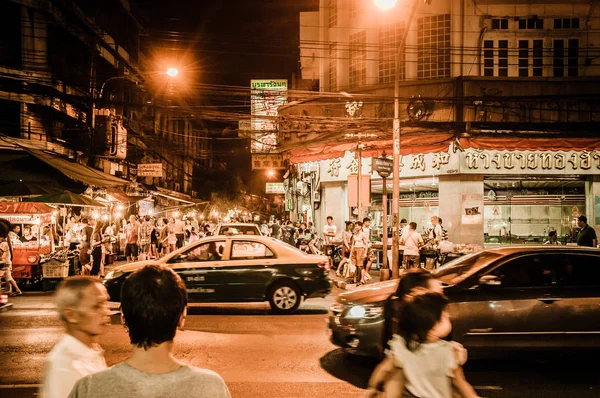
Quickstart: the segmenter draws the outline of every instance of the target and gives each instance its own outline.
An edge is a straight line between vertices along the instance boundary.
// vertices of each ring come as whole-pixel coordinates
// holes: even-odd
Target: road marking
[[[0,385],[0,389],[9,389],[30,388],[37,388],[41,387],[41,384],[10,384],[6,385]],[[503,387],[497,386],[473,386],[474,389],[479,390],[484,390],[501,391]]]
[[[11,389],[30,388],[40,388],[41,386],[41,384],[11,384],[7,385],[0,385],[0,389]]]

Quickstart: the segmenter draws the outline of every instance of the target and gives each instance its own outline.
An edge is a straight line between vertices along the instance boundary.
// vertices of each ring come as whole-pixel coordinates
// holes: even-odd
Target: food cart
[[[14,279],[21,283],[33,283],[40,279],[42,275],[42,268],[40,264],[41,256],[51,254],[54,250],[55,217],[54,213],[56,209],[44,203],[28,202],[0,202],[0,218],[4,218],[13,225],[19,225],[22,232],[28,229],[31,233],[31,240],[22,239],[19,241],[11,240],[12,252],[12,275]]]

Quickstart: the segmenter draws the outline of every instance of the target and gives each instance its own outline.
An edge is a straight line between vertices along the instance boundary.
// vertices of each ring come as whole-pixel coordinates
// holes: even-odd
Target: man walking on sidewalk
[[[102,349],[98,344],[98,337],[106,332],[107,327],[110,323],[110,312],[108,306],[108,293],[98,278],[87,276],[74,276],[64,280],[57,289],[55,298],[58,313],[66,328],[66,333],[54,347],[48,357],[41,386],[39,392],[40,398],[67,398],[76,382],[84,376],[105,370],[107,368]]]

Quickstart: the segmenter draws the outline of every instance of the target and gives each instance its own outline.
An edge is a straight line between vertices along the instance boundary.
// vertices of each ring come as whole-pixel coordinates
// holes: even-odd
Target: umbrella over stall
[[[68,191],[63,191],[62,193],[56,194],[50,194],[32,197],[24,199],[24,201],[33,202],[40,202],[54,204],[62,204],[81,207],[105,207],[105,205],[99,202],[85,196]]]
[[[63,193],[64,189],[57,188],[46,184],[34,182],[25,182],[22,180],[0,184],[0,197],[25,197],[37,195],[56,194]]]

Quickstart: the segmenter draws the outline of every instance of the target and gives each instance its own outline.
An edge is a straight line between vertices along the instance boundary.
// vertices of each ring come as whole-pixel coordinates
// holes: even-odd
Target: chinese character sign
[[[277,136],[276,132],[278,128],[277,118],[278,114],[278,108],[287,103],[287,80],[283,79],[275,80],[251,80],[251,116],[252,138],[251,153],[267,153],[276,151],[277,145]]]

